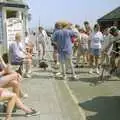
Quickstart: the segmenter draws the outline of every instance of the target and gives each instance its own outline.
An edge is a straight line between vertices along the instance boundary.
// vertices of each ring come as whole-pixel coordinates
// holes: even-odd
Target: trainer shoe
[[[23,99],[27,99],[29,97],[28,94],[24,93],[23,93],[22,97]]]
[[[93,74],[93,69],[90,69],[89,73],[92,74]]]
[[[58,71],[55,75],[59,77],[61,75],[63,75],[59,72]]]
[[[75,74],[74,76],[72,76],[73,81],[74,80],[78,80],[78,78]]]
[[[100,74],[99,69],[97,67],[95,72],[98,74]]]
[[[27,74],[24,74],[24,78],[31,78],[31,75]]]

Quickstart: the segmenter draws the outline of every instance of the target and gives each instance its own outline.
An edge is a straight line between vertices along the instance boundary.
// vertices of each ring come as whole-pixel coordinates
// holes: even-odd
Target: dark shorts
[[[91,48],[91,54],[94,56],[101,56],[101,49],[97,49]]]
[[[23,58],[18,58],[14,60],[12,60],[11,64],[14,65],[22,65],[23,61]]]
[[[72,58],[72,53],[61,52],[60,54],[59,52],[59,58],[60,62],[64,62],[63,63],[67,60],[71,58]]]

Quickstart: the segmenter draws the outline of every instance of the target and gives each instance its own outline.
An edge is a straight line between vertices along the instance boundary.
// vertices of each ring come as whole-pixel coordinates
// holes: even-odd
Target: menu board
[[[22,37],[23,33],[23,24],[22,20],[21,20],[18,18],[11,18],[7,19],[7,23],[6,21],[7,27],[7,39],[8,45],[14,41],[15,39],[16,32],[17,33],[19,33]]]

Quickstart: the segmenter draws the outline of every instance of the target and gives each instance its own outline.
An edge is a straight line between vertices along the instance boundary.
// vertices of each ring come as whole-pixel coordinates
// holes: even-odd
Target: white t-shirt
[[[101,49],[102,47],[103,38],[103,34],[99,31],[97,32],[95,32],[90,35],[90,38],[91,42],[90,47],[96,49]]]
[[[25,44],[28,44],[29,42],[29,36],[26,36],[25,39]]]
[[[44,30],[42,30],[41,34],[40,31],[37,35],[37,41],[41,43],[45,42],[43,43],[45,43],[48,37],[46,31]]]
[[[12,53],[18,56],[18,57],[23,58],[25,57],[25,55],[23,51],[25,51],[25,47],[23,43],[22,42],[16,43],[18,42],[14,42],[13,45],[13,52],[15,53]]]
[[[104,50],[112,41],[113,43],[113,36],[109,34],[110,35],[105,36],[107,35],[104,35],[103,40],[104,38],[102,48]]]
[[[109,44],[113,41],[113,35],[112,37],[110,34],[106,36],[105,34],[103,38],[104,40],[103,41],[102,50],[104,51]],[[107,53],[109,56],[111,52],[111,51],[113,47],[113,46],[112,44]]]

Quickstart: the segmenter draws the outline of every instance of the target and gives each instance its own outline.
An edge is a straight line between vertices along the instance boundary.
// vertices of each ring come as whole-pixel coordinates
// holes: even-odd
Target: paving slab
[[[90,75],[91,74],[88,74],[89,69],[87,68],[78,68],[80,69],[76,69],[76,72],[79,77],[79,80],[77,81],[67,81],[68,84],[72,92],[75,96],[76,97],[78,102],[79,102],[78,105],[83,108],[86,114],[87,118],[87,120],[120,120],[120,113],[119,115],[120,107],[120,79],[113,77],[109,80],[106,79],[104,82],[96,85],[94,85],[95,81],[99,80],[98,79],[98,75],[94,74]]]

